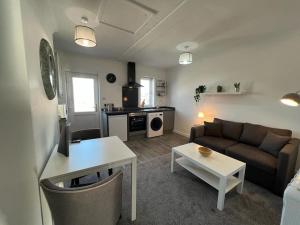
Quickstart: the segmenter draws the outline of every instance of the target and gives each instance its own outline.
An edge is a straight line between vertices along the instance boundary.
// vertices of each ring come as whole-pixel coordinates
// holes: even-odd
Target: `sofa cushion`
[[[277,158],[272,155],[252,146],[240,143],[235,145],[228,147],[225,151],[227,155],[242,161],[246,163],[248,165],[250,165],[266,172],[273,175],[276,173],[277,163]]]
[[[224,153],[226,148],[233,145],[237,143],[237,142],[232,140],[216,137],[207,136],[203,136],[195,139],[194,142],[198,144],[212,149],[219,152]]]
[[[283,129],[277,128],[266,127],[268,131],[269,131],[275,134],[282,136],[286,136],[291,137],[292,135],[292,131],[287,129]]]
[[[290,138],[291,137],[285,136],[281,136],[273,133],[269,131],[263,141],[259,148],[260,149],[273,155],[276,157],[277,157],[281,149],[289,142]]]
[[[222,137],[222,125],[219,123],[213,123],[207,122],[205,121],[204,123],[205,127],[204,132],[205,136]]]
[[[223,137],[234,140],[238,141],[241,135],[243,128],[243,123],[235,122],[224,120],[217,118],[215,118],[214,121],[216,123],[221,123],[222,125],[222,133]]]
[[[261,144],[267,133],[267,128],[260,125],[245,123],[244,125],[242,134],[240,138],[240,142],[251,145],[255,146],[259,146]]]

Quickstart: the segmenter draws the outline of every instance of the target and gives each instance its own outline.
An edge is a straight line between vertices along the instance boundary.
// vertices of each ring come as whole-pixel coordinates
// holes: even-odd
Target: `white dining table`
[[[57,144],[52,152],[40,177],[40,181],[48,178],[52,182],[62,185],[63,181],[71,179],[111,168],[121,167],[127,165],[131,165],[131,219],[132,221],[136,220],[136,203],[137,173],[137,156],[116,136],[111,136],[113,137],[98,138],[97,139],[85,140],[78,143],[72,143],[69,147],[69,158],[57,152]],[[43,221],[43,225],[53,225],[49,208],[41,187],[40,190]]]

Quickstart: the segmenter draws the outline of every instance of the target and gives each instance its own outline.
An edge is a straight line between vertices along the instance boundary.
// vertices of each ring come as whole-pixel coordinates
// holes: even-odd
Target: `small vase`
[[[235,92],[240,92],[240,87],[235,87]]]

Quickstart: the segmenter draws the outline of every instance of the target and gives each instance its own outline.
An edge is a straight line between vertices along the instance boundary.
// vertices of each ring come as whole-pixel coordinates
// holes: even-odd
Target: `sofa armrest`
[[[279,153],[277,167],[277,171],[275,187],[275,192],[278,194],[282,195],[286,187],[294,175],[295,173],[295,166],[296,164],[300,140],[298,139],[294,139],[294,138],[289,141],[289,143],[285,145]]]
[[[190,138],[189,142],[193,142],[195,138],[199,137],[204,136],[204,125],[199,125],[201,126],[193,126],[191,129],[190,134]]]

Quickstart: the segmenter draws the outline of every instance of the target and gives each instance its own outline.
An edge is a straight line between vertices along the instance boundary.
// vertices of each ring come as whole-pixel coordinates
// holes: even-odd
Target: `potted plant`
[[[239,92],[240,90],[240,82],[236,83],[238,82],[234,83],[235,92]]]
[[[194,98],[196,102],[199,102],[200,100],[200,94],[205,92],[206,90],[206,86],[204,85],[200,85],[199,87],[195,89],[195,94]]]
[[[220,85],[218,85],[217,88],[217,92],[222,92],[223,91],[223,87]]]

